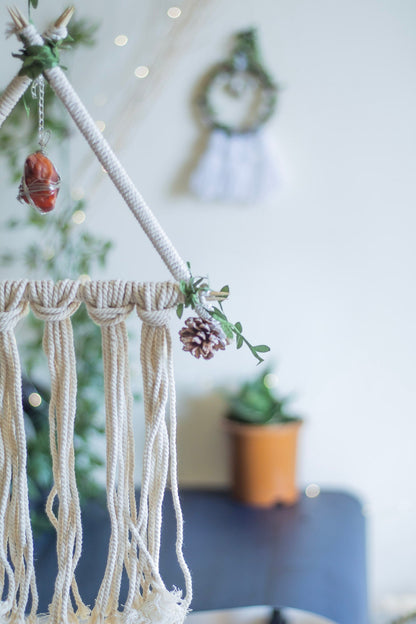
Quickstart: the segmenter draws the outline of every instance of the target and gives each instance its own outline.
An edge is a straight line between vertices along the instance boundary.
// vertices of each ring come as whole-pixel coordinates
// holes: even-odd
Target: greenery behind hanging
[[[22,205],[18,215],[2,224],[3,230],[9,230],[14,246],[0,254],[1,266],[22,266],[27,277],[57,280],[91,273],[97,265],[104,268],[112,243],[97,237],[86,229],[84,224],[81,229],[72,219],[74,212],[88,209],[84,200],[74,201],[62,196],[62,190],[58,207],[54,213],[45,217],[28,206]],[[75,427],[76,471],[81,500],[96,495],[101,491],[94,476],[95,470],[104,464],[98,448],[104,432],[102,372],[100,355],[101,339],[99,328],[93,324],[83,305],[72,318],[74,331],[78,381],[77,412]],[[48,378],[46,363],[42,350],[43,323],[30,314],[24,324],[28,334],[20,350],[23,373],[23,392],[28,444],[28,477],[34,526],[41,529],[49,525],[43,511],[43,502],[52,485],[52,475],[49,445],[48,404],[50,391],[45,382]],[[22,173],[22,163],[28,154],[38,149],[37,102],[32,99],[29,89],[26,95],[15,108],[0,131],[0,158],[12,184],[17,185]],[[45,127],[51,131],[51,143],[63,145],[70,131],[66,113],[48,86],[45,90]],[[80,46],[93,46],[97,26],[85,20],[73,20],[69,27],[71,51]],[[41,398],[41,403],[36,407],[29,402],[29,396],[36,392]],[[29,5],[36,9],[37,1],[30,0]],[[31,240],[30,244],[19,243],[19,235],[21,241]]]

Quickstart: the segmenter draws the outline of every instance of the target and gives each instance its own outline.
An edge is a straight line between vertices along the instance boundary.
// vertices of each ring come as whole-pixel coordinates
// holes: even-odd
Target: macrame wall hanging
[[[0,97],[0,126],[33,82],[39,98],[39,151],[29,156],[25,164],[19,198],[46,215],[54,207],[59,188],[59,176],[46,155],[42,105],[43,79],[47,81],[58,96],[173,276],[174,282],[153,283],[110,281],[6,281],[0,282],[0,615],[5,622],[20,624],[26,616],[31,623],[36,622],[38,602],[26,472],[26,443],[22,402],[20,361],[14,333],[16,326],[30,309],[44,324],[44,350],[48,360],[51,388],[49,416],[50,440],[54,484],[47,501],[46,514],[56,531],[58,568],[53,597],[47,616],[51,624],[64,624],[77,622],[142,624],[180,624],[188,612],[192,596],[191,577],[182,553],[183,527],[177,479],[175,390],[169,317],[174,309],[180,317],[186,308],[191,307],[199,315],[188,319],[180,335],[184,349],[196,357],[210,358],[234,338],[238,349],[245,343],[257,359],[262,362],[261,354],[269,350],[265,345],[252,346],[243,335],[241,323],[230,323],[222,310],[222,301],[228,297],[228,286],[213,292],[205,279],[192,277],[189,264],[182,260],[90,116],[59,66],[59,46],[67,34],[66,26],[73,12],[71,7],[41,36],[17,9],[10,10],[15,34],[23,45],[21,70]],[[84,603],[76,582],[76,568],[82,553],[81,510],[75,475],[74,423],[76,416],[77,379],[71,316],[84,304],[92,320],[101,327],[104,371],[106,418],[106,480],[107,504],[111,527],[106,568],[95,603],[91,608]],[[132,396],[129,374],[126,319],[135,312],[141,321],[141,356],[145,417],[145,442],[140,501],[138,507],[135,500]],[[178,565],[183,572],[184,590],[166,588],[159,570],[162,523],[162,503],[168,484],[172,495],[177,525],[176,550]],[[128,594],[124,606],[118,604],[122,574],[128,577]]]
[[[231,201],[245,203],[266,199],[277,190],[279,182],[279,175],[273,146],[265,128],[266,123],[274,113],[277,99],[277,88],[273,80],[261,63],[257,43],[256,33],[253,29],[236,34],[235,46],[230,59],[218,64],[212,68],[205,81],[196,103],[198,112],[205,127],[210,130],[206,148],[190,178],[190,188],[200,199],[212,201]],[[228,122],[224,113],[219,110],[221,102],[216,105],[214,100],[222,100],[222,105],[243,101],[245,105],[243,114],[238,110],[239,122],[233,115]]]

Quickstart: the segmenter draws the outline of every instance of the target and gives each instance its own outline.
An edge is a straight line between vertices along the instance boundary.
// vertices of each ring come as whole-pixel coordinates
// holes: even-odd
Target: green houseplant
[[[232,492],[234,497],[244,503],[259,507],[270,507],[277,503],[292,504],[298,499],[299,493],[296,483],[296,461],[298,432],[303,420],[290,410],[291,396],[281,397],[271,388],[275,377],[270,370],[266,370],[256,377],[243,383],[237,392],[227,397],[228,406],[225,422],[230,441],[231,457]]]
[[[96,236],[82,224],[88,210],[84,199],[73,199],[62,189],[57,210],[46,218],[28,206],[20,206],[13,217],[0,223],[10,245],[3,245],[0,251],[0,267],[8,267],[13,271],[23,269],[27,278],[60,280],[69,277],[75,278],[92,273],[97,266],[104,268],[112,245],[111,241]],[[25,321],[26,334],[20,349],[23,373],[23,400],[28,450],[27,465],[29,494],[31,499],[32,522],[37,533],[51,527],[43,510],[45,498],[51,489],[53,480],[50,453],[48,414],[50,393],[48,373],[42,350],[43,323],[30,314]],[[72,319],[76,343],[78,381],[77,414],[75,428],[76,460],[76,475],[82,500],[101,494],[102,488],[95,478],[97,470],[104,465],[101,448],[104,433],[102,373],[100,360],[97,356],[101,347],[100,329],[92,323],[85,308],[80,308]],[[7,173],[11,184],[16,188],[22,173],[22,167],[27,154],[38,149],[38,136],[37,103],[29,89],[11,113],[0,134],[0,162]],[[45,104],[47,111],[46,126],[52,133],[52,143],[61,144],[65,150],[70,131],[70,125],[52,90],[46,85]],[[87,21],[74,19],[70,25],[68,42],[73,50],[81,45],[92,46],[97,26]],[[32,8],[36,8],[37,3],[31,1]]]

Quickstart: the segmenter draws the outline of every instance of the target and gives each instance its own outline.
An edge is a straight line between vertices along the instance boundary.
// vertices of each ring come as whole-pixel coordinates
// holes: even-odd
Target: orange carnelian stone
[[[24,169],[24,173],[19,191],[19,199],[28,203],[32,203],[42,212],[50,212],[55,206],[56,200],[59,190],[60,178],[53,164],[42,152],[38,151],[28,156],[25,162]]]

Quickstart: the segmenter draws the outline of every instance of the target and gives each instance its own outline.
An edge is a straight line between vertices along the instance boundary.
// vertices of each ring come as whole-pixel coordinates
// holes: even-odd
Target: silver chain
[[[33,98],[38,100],[38,142],[42,153],[45,149],[50,137],[50,131],[44,129],[44,102],[45,82],[42,74],[33,82],[31,89],[31,93]]]

